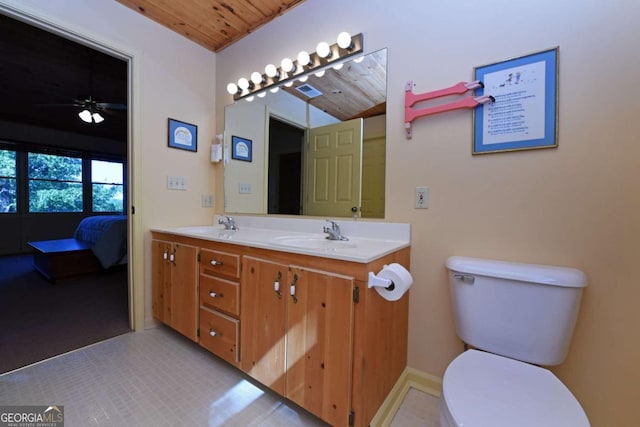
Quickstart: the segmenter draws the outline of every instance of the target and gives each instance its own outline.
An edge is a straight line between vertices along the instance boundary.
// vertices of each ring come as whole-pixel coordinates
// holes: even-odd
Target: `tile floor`
[[[20,369],[0,376],[0,405],[64,405],[66,426],[265,426],[326,426],[323,422],[275,394],[250,381],[244,374],[214,357],[210,353],[168,328],[160,327],[141,332],[127,334]],[[411,388],[392,423],[392,427],[439,426],[437,414],[437,399]]]

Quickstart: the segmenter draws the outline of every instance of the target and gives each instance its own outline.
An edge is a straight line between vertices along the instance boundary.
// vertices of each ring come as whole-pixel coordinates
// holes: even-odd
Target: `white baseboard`
[[[404,399],[410,388],[414,388],[421,391],[436,397],[440,396],[442,388],[442,379],[415,369],[407,367],[403,372],[387,397],[370,423],[370,427],[389,427],[396,413],[399,409]]]

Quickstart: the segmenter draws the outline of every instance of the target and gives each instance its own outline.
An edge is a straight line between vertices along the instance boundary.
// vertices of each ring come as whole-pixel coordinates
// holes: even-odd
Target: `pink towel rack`
[[[450,95],[463,94],[468,91],[478,88],[482,88],[485,86],[479,80],[471,82],[460,82],[450,87],[420,94],[412,93],[413,81],[408,81],[405,87],[405,127],[407,138],[411,140],[412,134],[411,123],[417,118],[442,112],[465,108],[474,108],[482,104],[496,101],[491,95],[484,95],[476,97],[467,97],[460,100],[445,104],[416,110],[411,107],[419,102]]]

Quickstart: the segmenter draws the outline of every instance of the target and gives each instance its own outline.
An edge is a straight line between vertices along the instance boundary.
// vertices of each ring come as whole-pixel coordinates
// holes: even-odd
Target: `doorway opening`
[[[305,136],[305,130],[271,116],[269,122],[269,130],[268,179],[268,214],[280,214],[301,215],[303,206],[302,198],[303,156],[303,151]]]

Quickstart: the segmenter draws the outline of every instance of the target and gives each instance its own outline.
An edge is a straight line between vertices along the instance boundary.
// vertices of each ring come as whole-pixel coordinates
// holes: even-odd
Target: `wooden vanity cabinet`
[[[406,367],[408,330],[408,293],[396,302],[387,301],[374,290],[367,287],[369,272],[378,273],[386,264],[397,263],[409,268],[410,249],[405,248],[368,263],[344,261],[171,235],[154,231],[152,235],[152,296],[154,316],[254,378],[332,425],[367,427]]]
[[[242,292],[242,369],[254,378],[333,425],[337,426],[348,425],[351,403],[353,312],[354,278],[347,276],[245,256],[243,260]]]
[[[408,293],[398,301],[392,302],[385,300],[374,290],[367,287],[368,271],[379,272],[385,264],[397,262],[408,267],[409,255],[408,248],[366,264],[272,251],[249,249],[243,257],[241,305],[241,369],[254,378],[334,426],[367,426],[406,367],[408,323]]]
[[[192,340],[197,341],[198,316],[197,309],[198,269],[197,257],[198,247],[169,240],[158,240],[154,239],[151,244],[152,268],[152,312],[154,317]]]

